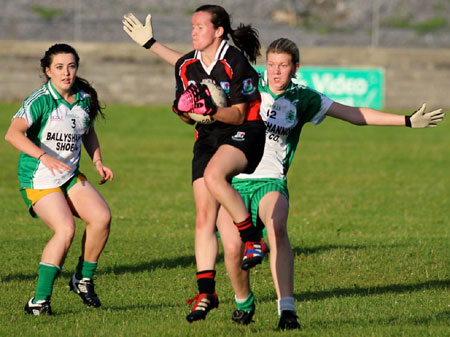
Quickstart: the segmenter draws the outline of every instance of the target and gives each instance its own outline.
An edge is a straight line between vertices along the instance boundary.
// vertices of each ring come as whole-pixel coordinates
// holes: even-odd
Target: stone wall
[[[430,107],[450,107],[450,49],[391,49],[307,47],[301,49],[301,61],[304,66],[381,67],[385,69],[385,106],[389,109],[415,109],[423,102],[428,102]],[[173,101],[174,87],[174,75],[173,68],[159,59],[150,52],[131,43],[72,43],[79,53],[81,60],[79,75],[89,80],[98,91],[100,99],[105,103],[118,103],[142,105],[149,104],[169,104]],[[39,61],[52,42],[16,41],[1,40],[0,45],[0,101],[21,101],[44,82],[41,72]],[[187,52],[191,46],[170,45],[171,47],[182,52]],[[264,64],[264,58],[259,61]]]

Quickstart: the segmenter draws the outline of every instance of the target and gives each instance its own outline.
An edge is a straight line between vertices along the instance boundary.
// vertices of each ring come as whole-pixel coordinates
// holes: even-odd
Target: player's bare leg
[[[41,262],[54,265],[61,267],[64,263],[65,258],[70,247],[75,233],[75,221],[71,210],[63,193],[61,192],[55,192],[45,196],[36,203],[33,207],[34,211],[45,224],[51,228],[54,234],[44,249],[42,255]]]
[[[204,175],[205,183],[208,189],[215,199],[227,210],[234,222],[239,222],[245,220],[248,215],[248,211],[245,206],[239,193],[231,186],[230,182],[232,177],[244,171],[247,165],[247,160],[243,152],[233,146],[227,145],[222,145],[216,152],[209,162],[205,170]]]
[[[220,208],[217,221],[217,225],[221,238],[224,250],[224,257],[226,269],[235,294],[235,300],[238,308],[233,312],[232,321],[239,324],[247,324],[251,323],[255,310],[253,295],[251,292],[249,278],[249,272],[241,269],[242,257],[244,247],[238,231],[236,227],[232,226],[233,220],[224,208]]]
[[[205,184],[204,178],[200,178],[193,181],[194,198],[196,207],[195,244],[195,253],[197,268],[197,282],[199,294],[187,302],[192,305],[191,312],[185,317],[190,323],[200,320],[205,319],[208,312],[214,308],[218,307],[219,301],[215,291],[215,263],[218,251],[218,245],[215,227],[218,209],[218,203],[210,193]]]
[[[36,202],[33,207],[34,212],[39,216],[39,218],[55,233],[44,248],[39,266],[39,277],[35,296],[29,300],[25,306],[25,310],[26,314],[39,315],[45,314],[52,315],[51,303],[50,303],[55,279],[60,272],[66,256],[72,242],[75,232],[75,222],[70,208],[63,193],[61,192],[54,192],[45,196]]]
[[[68,198],[74,214],[87,223],[82,242],[82,251],[77,268],[77,271],[69,282],[70,289],[78,294],[86,305],[92,307],[101,307],[101,302],[94,290],[94,283],[93,276],[96,270],[99,257],[103,250],[109,236],[111,219],[111,214],[108,206],[98,191],[87,181],[81,181],[74,185],[68,192]]]
[[[243,260],[241,268],[245,270],[251,268],[260,263],[268,249],[264,242],[260,239],[256,228],[253,226],[251,218],[239,193],[234,189],[230,183],[232,177],[244,171],[248,163],[247,159],[242,151],[230,145],[222,145],[216,152],[208,164],[204,173],[205,182],[208,189],[214,197],[227,211],[230,215],[238,229],[242,240],[245,244]]]
[[[218,243],[215,228],[218,209],[218,204],[207,188],[205,184],[204,178],[199,178],[193,182],[194,198],[196,207],[195,240],[195,255],[198,271],[205,270],[213,270],[215,267],[216,258],[218,250]]]
[[[75,214],[87,224],[86,229],[84,233],[82,250],[84,259],[87,261],[96,262],[104,248],[110,233],[111,214],[108,205],[98,191],[87,181],[83,181],[74,185],[68,192],[68,197]]]
[[[279,328],[284,329],[296,329],[300,327],[297,318],[293,294],[293,281],[294,257],[287,231],[287,222],[289,207],[288,202],[284,195],[278,192],[268,192],[261,200],[259,204],[259,215],[266,227],[270,246],[271,247],[270,262],[271,270],[278,301],[278,308],[280,317]]]

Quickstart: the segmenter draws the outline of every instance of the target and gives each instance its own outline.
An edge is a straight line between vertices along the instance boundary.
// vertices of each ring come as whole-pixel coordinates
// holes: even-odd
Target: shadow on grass
[[[195,265],[195,258],[192,254],[188,256],[182,256],[174,258],[167,258],[154,260],[137,264],[124,264],[113,266],[108,266],[104,268],[100,268],[97,273],[97,275],[105,275],[110,274],[119,275],[129,273],[139,273],[148,271],[152,271],[156,269],[173,269],[179,267],[187,267]],[[37,280],[38,272],[36,269],[36,273],[26,274],[21,273],[8,275],[0,278],[0,283],[15,281],[22,281]],[[75,266],[71,266],[69,267],[63,267],[68,270],[62,272],[59,277],[69,279],[73,274]],[[223,254],[219,253],[217,259],[217,264],[223,263]]]
[[[188,256],[182,256],[174,258],[165,258],[137,264],[124,264],[100,268],[97,274],[101,275],[110,274],[140,273],[157,269],[171,269],[179,267],[187,267],[195,265],[195,255],[190,255]],[[394,246],[379,246],[381,245],[368,246],[354,245],[356,246],[346,245],[323,245],[325,246],[309,247],[294,247],[293,251],[295,255],[302,255],[300,254],[310,255],[326,251],[338,249],[351,250],[367,249],[372,247],[385,248]],[[37,269],[36,273],[28,274],[22,274],[22,273],[7,275],[0,278],[0,283],[14,281],[27,281],[37,279]],[[73,271],[66,266],[60,277],[66,278],[70,278],[73,272]],[[224,258],[223,253],[219,253],[216,260],[218,265],[222,263]]]
[[[138,273],[155,270],[160,268],[165,269],[171,269],[179,267],[187,267],[195,265],[195,255],[190,255],[188,256],[182,256],[174,258],[166,258],[135,264],[124,264],[100,268],[97,273],[101,275],[108,274],[113,274]],[[293,249],[295,255],[305,254],[308,255],[328,250],[337,249],[355,249],[366,248],[359,246],[344,246],[330,245],[328,246],[322,246],[310,248],[301,248],[297,247]],[[14,281],[27,281],[37,279],[38,271],[36,268],[36,273],[26,274],[20,273],[8,275],[0,278],[0,283]],[[67,269],[69,266],[64,266],[63,271],[59,277],[70,278],[73,272],[72,269]],[[223,263],[223,253],[219,253],[216,260],[218,264]]]
[[[136,309],[150,310],[155,309],[156,306],[146,305],[133,305],[121,308],[119,307],[106,307],[102,305],[102,307],[100,308],[94,308],[96,309],[89,308],[89,311],[94,312],[94,309],[96,314],[106,311],[124,311]],[[62,309],[53,309],[53,316],[58,317],[58,316],[75,315],[87,315],[85,306],[80,306],[79,308],[75,309],[64,310]],[[53,308],[53,303],[52,306]]]
[[[174,258],[169,258],[159,259],[151,261],[138,264],[119,265],[112,267],[107,267],[98,272],[100,274],[110,274],[141,273],[141,272],[150,271],[157,269],[173,269],[179,267],[187,267],[195,265],[195,255],[190,255],[188,256],[182,256]],[[217,261],[223,260],[223,255],[219,254]]]
[[[365,248],[368,248],[365,246],[360,246],[338,245],[323,245],[325,246],[307,247],[292,247],[293,252],[295,256],[304,254],[305,255],[311,255],[316,253],[320,253],[326,251],[338,249],[351,250],[357,250]]]
[[[393,248],[402,246],[397,244],[391,245],[383,245],[376,244],[372,245],[326,245],[311,247],[292,247],[295,256],[303,254],[306,255],[310,255],[328,251],[333,250],[356,250],[376,248]]]
[[[99,308],[93,309],[94,308],[89,308],[90,311],[93,311],[98,313],[103,312],[117,312],[137,310],[148,310],[146,311],[155,310],[157,311],[163,308],[176,308],[181,307],[183,303],[179,305],[172,305],[150,304],[135,305],[113,306],[103,305]],[[79,308],[75,308],[68,310],[59,310],[55,313],[60,316],[67,315],[76,315],[81,314],[85,315],[89,313],[86,312],[86,306],[80,304]]]
[[[338,325],[340,326],[345,325],[357,327],[366,326],[370,325],[370,326],[403,325],[420,326],[424,327],[425,326],[429,328],[429,324],[438,325],[444,325],[444,322],[450,318],[450,311],[445,311],[434,315],[405,318],[405,316],[401,314],[398,316],[392,316],[384,318],[376,319],[371,319],[367,321],[363,321],[360,317],[353,319],[345,319],[337,321],[332,319],[330,320],[323,319],[311,322],[308,326],[308,328],[327,328]]]
[[[428,289],[440,288],[441,289],[446,289],[450,287],[450,280],[432,280],[420,283],[410,284],[397,284],[384,286],[366,287],[338,288],[332,289],[333,290],[321,291],[303,292],[294,295],[297,301],[316,301],[330,298],[339,297],[362,296],[381,295],[379,294],[393,293],[397,294],[415,292]]]

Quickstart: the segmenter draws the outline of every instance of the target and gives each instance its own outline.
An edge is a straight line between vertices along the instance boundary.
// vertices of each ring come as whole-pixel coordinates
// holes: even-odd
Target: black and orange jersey
[[[210,81],[221,87],[227,95],[228,101],[228,106],[243,103],[249,103],[245,120],[260,120],[259,110],[260,106],[260,96],[258,90],[258,75],[249,62],[244,56],[236,47],[229,45],[227,41],[223,40],[217,52],[215,61],[211,65],[207,66],[202,61],[200,51],[194,50],[185,55],[178,60],[175,67],[176,87],[176,97],[180,96],[190,84]]]

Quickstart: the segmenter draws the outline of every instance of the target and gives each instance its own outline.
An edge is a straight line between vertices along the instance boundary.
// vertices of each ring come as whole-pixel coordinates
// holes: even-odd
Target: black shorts
[[[215,123],[216,125],[201,126],[197,128],[198,138],[194,145],[193,151],[194,155],[192,163],[192,181],[202,177],[205,169],[211,158],[216,152],[218,148],[222,145],[228,144],[241,150],[245,155],[249,163],[243,173],[252,173],[258,165],[263,155],[265,142],[265,125],[263,121],[248,121],[238,126]]]

